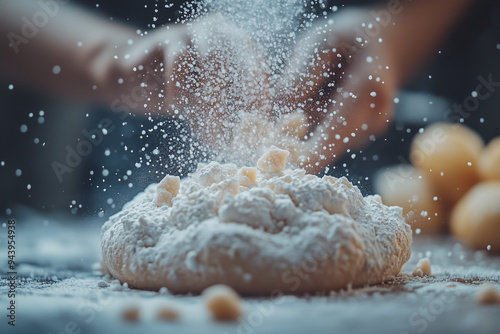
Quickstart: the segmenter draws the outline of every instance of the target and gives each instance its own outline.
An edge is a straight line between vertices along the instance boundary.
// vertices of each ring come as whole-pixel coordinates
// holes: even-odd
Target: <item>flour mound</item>
[[[165,287],[174,292],[199,292],[215,284],[226,284],[243,294],[293,293],[324,291],[375,284],[389,279],[400,272],[402,266],[410,257],[412,238],[410,226],[404,222],[401,208],[385,206],[378,195],[365,197],[346,178],[320,177],[305,174],[304,170],[286,170],[278,160],[288,155],[274,147],[267,155],[277,167],[266,173],[259,169],[219,163],[200,164],[195,174],[180,181],[178,192],[175,180],[168,176],[161,183],[151,185],[124,206],[123,210],[110,218],[102,228],[102,247],[104,262],[113,276],[132,287],[155,290]],[[173,195],[163,202],[158,200],[157,194],[166,192]],[[169,184],[170,189],[164,190],[162,185]]]

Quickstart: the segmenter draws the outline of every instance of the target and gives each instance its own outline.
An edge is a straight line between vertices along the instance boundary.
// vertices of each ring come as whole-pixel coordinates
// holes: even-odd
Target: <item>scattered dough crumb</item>
[[[413,276],[418,276],[420,277],[427,276],[431,275],[431,263],[429,258],[424,258],[420,260],[419,261],[414,269],[413,274]]]
[[[172,205],[172,199],[178,195],[180,187],[180,178],[177,176],[166,175],[160,182],[157,186],[157,191],[155,201],[157,206],[161,206],[165,204]]]
[[[276,147],[272,146],[270,150],[263,155],[257,162],[257,167],[261,169],[265,173],[276,173],[281,172],[285,169],[286,165],[286,158],[289,156],[290,152]]]
[[[135,322],[139,321],[140,311],[138,307],[132,307],[125,309],[122,313],[122,319],[126,321]]]
[[[172,321],[179,319],[179,315],[180,316],[178,311],[172,308],[167,306],[164,306],[160,308],[157,313],[157,318],[161,320]]]
[[[242,186],[249,187],[254,186],[257,182],[257,168],[253,167],[242,167],[237,172],[239,184]]]
[[[103,280],[99,280],[97,284],[98,286],[99,287],[104,288],[109,286],[109,284]]]
[[[215,285],[208,288],[203,291],[203,295],[205,299],[207,307],[214,319],[220,321],[235,321],[242,315],[241,300],[238,294],[231,288],[225,285],[219,284],[220,285]]]
[[[494,304],[499,303],[500,305],[500,294],[493,284],[485,284],[480,287],[480,288],[476,296],[476,299],[479,304]]]

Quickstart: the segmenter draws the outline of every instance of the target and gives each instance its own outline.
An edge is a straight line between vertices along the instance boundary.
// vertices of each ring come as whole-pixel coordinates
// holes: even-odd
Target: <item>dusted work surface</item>
[[[33,218],[17,223],[17,252],[16,327],[7,324],[8,292],[5,255],[0,259],[2,282],[0,286],[1,333],[157,333],[324,333],[497,333],[500,326],[500,305],[480,305],[474,300],[481,284],[490,282],[500,289],[500,256],[490,255],[485,251],[470,251],[448,238],[415,237],[411,260],[406,264],[401,275],[392,281],[380,285],[316,296],[284,296],[276,298],[244,298],[245,315],[239,323],[217,323],[212,321],[200,296],[181,296],[124,288],[108,281],[108,287],[99,287],[98,282],[104,279],[94,267],[99,259],[99,244],[100,223],[88,221],[70,225],[61,225],[56,220]],[[430,257],[432,266],[432,276],[423,278],[407,276],[421,257]],[[156,319],[156,313],[162,305],[177,309],[180,315],[178,321],[168,322]],[[121,319],[123,310],[131,307],[139,307],[140,321],[133,323]],[[0,246],[6,256],[6,227],[0,227]]]

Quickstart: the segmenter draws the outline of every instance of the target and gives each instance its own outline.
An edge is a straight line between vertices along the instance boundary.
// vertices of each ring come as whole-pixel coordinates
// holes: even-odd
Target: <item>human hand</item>
[[[356,40],[356,26],[363,29],[362,24],[367,16],[362,11],[345,11],[336,16],[337,21],[321,21],[313,25],[297,43],[294,53],[284,73],[278,91],[282,92],[279,98],[291,112],[300,108],[306,113],[309,123],[309,134],[300,147],[302,157],[300,166],[316,174],[335,161],[349,149],[358,147],[384,132],[392,117],[393,99],[399,80],[397,72],[392,68],[394,52],[390,41],[384,41],[383,33],[367,40]]]
[[[266,63],[257,46],[246,33],[220,14],[212,14],[196,21],[179,26],[158,29],[134,47],[135,53],[129,62],[129,67],[140,62],[150,64],[150,70],[155,76],[161,73],[165,82],[164,87],[155,87],[149,97],[148,108],[178,116],[187,120],[196,136],[214,147],[220,147],[230,142],[234,125],[238,122],[239,113],[255,113],[262,117],[268,117],[270,112],[269,89],[268,79],[269,73]],[[149,50],[149,54],[144,54],[143,50]],[[156,86],[153,79],[152,84]]]

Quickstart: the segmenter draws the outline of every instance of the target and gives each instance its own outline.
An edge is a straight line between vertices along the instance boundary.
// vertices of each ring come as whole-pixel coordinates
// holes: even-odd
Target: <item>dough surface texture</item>
[[[378,195],[363,197],[360,191],[345,178],[307,176],[303,170],[280,170],[282,167],[271,168],[272,174],[246,167],[239,169],[234,165],[212,162],[200,165],[194,174],[180,181],[178,195],[166,201],[157,201],[157,192],[165,186],[154,184],[149,186],[107,221],[102,229],[101,242],[104,262],[113,276],[131,287],[154,290],[164,287],[173,292],[184,293],[198,293],[215,284],[225,284],[245,295],[284,293],[297,293],[323,291],[362,286],[386,281],[399,273],[403,265],[410,257],[412,238],[411,228],[403,219],[401,208],[385,206]],[[272,166],[285,166],[278,160],[287,156],[273,147],[267,156],[272,156]]]

